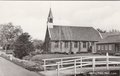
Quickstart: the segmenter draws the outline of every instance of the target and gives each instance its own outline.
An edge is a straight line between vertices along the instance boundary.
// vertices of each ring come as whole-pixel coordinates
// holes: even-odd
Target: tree
[[[35,48],[36,49],[42,50],[40,49],[42,49],[43,41],[41,40],[35,39],[33,40],[33,44]]]
[[[15,26],[11,23],[7,23],[9,24],[1,24],[0,27],[0,45],[5,48],[6,51],[9,44],[10,47],[11,46],[17,38],[22,32],[22,30],[20,26]]]
[[[106,33],[106,30],[102,30],[98,28],[97,30],[101,33]]]
[[[116,29],[112,29],[108,32],[113,33],[120,33],[120,31]]]
[[[16,57],[21,59],[25,56],[30,54],[30,52],[35,51],[31,38],[29,34],[27,33],[22,33],[17,39],[14,44],[14,52]]]

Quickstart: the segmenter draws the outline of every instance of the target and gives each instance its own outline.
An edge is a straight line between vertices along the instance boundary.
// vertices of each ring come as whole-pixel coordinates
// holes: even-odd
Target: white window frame
[[[87,42],[83,42],[83,48],[87,48]]]
[[[112,50],[112,46],[113,45],[109,44],[109,50]]]
[[[101,50],[104,50],[104,45],[101,45]]]
[[[65,41],[64,43],[64,47],[67,48],[68,48],[68,41]]]
[[[58,48],[59,48],[59,42],[57,41],[55,41],[55,46],[53,47]]]
[[[105,50],[108,50],[108,45],[105,45]]]
[[[100,50],[101,49],[101,45],[98,45],[98,50]]]
[[[78,48],[78,42],[76,40],[74,43],[74,48]]]

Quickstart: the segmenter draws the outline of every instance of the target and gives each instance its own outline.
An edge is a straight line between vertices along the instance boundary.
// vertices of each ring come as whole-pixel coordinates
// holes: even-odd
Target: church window
[[[55,48],[58,48],[59,46],[59,42],[57,40],[55,43]]]
[[[101,50],[104,50],[104,45],[101,45]]]
[[[112,45],[109,45],[109,50],[112,50]]]
[[[108,50],[108,45],[105,45],[105,50]]]
[[[98,45],[98,49],[99,51],[101,46],[99,45]]]
[[[94,42],[91,42],[92,47],[94,44]]]
[[[68,42],[66,40],[64,43],[64,47],[67,48],[68,48]]]
[[[76,40],[74,43],[74,47],[77,48],[78,48],[78,42]]]
[[[84,48],[88,47],[86,46],[86,42],[83,42],[83,48]]]

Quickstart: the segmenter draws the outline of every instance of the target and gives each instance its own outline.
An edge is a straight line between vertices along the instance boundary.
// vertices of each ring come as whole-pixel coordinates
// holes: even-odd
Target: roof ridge
[[[70,25],[72,26],[68,25],[61,25],[63,26],[59,25],[53,25],[54,28],[54,26],[63,27],[87,27],[91,28],[89,27],[94,28],[91,26],[78,26],[74,25],[76,26]]]

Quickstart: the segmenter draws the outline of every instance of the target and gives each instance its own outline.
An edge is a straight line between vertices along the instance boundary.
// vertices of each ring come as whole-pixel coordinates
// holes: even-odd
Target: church
[[[83,53],[96,53],[96,42],[97,42],[101,39],[101,35],[100,34],[97,30],[92,27],[88,27],[76,26],[71,26],[55,25],[54,22],[54,18],[52,13],[51,8],[50,8],[47,20],[47,26],[45,38],[44,43],[44,52],[51,53],[66,53],[70,54]]]

